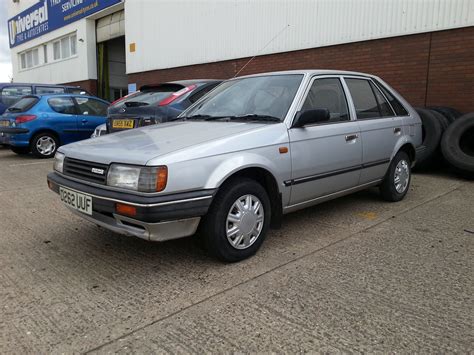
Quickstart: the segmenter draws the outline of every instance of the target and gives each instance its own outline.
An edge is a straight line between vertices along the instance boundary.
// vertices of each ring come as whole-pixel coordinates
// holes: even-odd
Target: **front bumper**
[[[159,196],[151,196],[135,195],[130,193],[113,191],[74,181],[57,173],[50,173],[47,178],[50,189],[59,194],[59,186],[64,187],[88,195],[92,197],[92,215],[88,215],[70,208],[74,213],[91,222],[118,233],[133,236],[152,241],[162,241],[184,237],[194,234],[199,224],[201,217],[207,213],[216,190],[203,190]],[[136,214],[133,218],[116,213],[116,203],[125,204],[136,207]]]

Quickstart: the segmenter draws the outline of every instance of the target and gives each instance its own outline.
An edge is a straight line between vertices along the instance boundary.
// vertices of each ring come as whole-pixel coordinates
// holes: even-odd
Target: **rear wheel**
[[[47,132],[45,133],[40,133],[34,137],[31,143],[31,150],[34,155],[39,158],[49,158],[53,157],[57,149],[59,144],[57,139],[54,134]]]
[[[393,159],[381,185],[380,186],[380,191],[382,198],[386,200],[386,201],[395,202],[402,200],[408,191],[411,179],[411,162],[407,153],[403,151],[399,151]]]
[[[216,197],[209,211],[200,227],[200,234],[208,251],[214,256],[221,260],[228,262],[236,262],[252,256],[260,247],[263,242],[270,224],[271,212],[271,206],[269,198],[264,188],[254,180],[245,178],[238,178],[230,181],[224,185]]]
[[[17,154],[22,155],[28,154],[30,151],[29,147],[20,147],[10,146],[11,151]]]

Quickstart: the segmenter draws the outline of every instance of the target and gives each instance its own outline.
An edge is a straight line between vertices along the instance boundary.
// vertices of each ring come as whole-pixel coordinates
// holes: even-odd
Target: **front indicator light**
[[[168,175],[168,171],[166,166],[162,166],[157,168],[156,181],[156,191],[158,192],[162,191],[166,188]]]
[[[116,203],[115,207],[116,213],[123,215],[134,217],[137,214],[136,207],[120,203]]]

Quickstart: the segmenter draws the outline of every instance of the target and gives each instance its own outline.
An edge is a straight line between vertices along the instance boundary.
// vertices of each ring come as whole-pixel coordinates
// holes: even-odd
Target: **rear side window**
[[[32,90],[31,86],[7,86],[2,89],[0,93],[0,99],[3,104],[7,106],[10,106],[14,104],[20,100],[23,96],[30,95],[32,94]]]
[[[356,111],[358,119],[365,119],[378,118],[383,117],[382,113],[380,110],[379,104],[369,81],[364,79],[351,79],[345,78],[346,82],[349,88]]]
[[[385,98],[380,91],[374,84],[371,80],[370,85],[376,97],[377,102],[379,106],[379,110],[381,114],[381,117],[391,117],[396,116]]]
[[[72,99],[73,98],[65,97],[57,97],[53,98],[49,98],[48,101],[49,106],[56,112],[63,114],[76,114],[76,110],[75,105]]]
[[[399,101],[399,100],[395,98],[391,92],[387,89],[379,82],[377,82],[378,87],[380,88],[385,96],[389,101],[392,107],[395,111],[396,115],[401,116],[407,116],[408,112],[404,107]]]
[[[79,113],[83,115],[100,116],[107,116],[107,110],[108,104],[101,102],[101,101],[86,97],[76,97],[75,99],[78,105],[79,109]]]
[[[43,94],[60,94],[65,93],[65,89],[60,87],[49,87],[43,86],[45,87],[38,87],[37,85],[36,90],[36,94],[40,95]]]
[[[17,102],[13,105],[9,107],[7,111],[10,112],[16,112],[20,113],[25,112],[32,108],[39,100],[38,98],[34,97],[24,97]]]
[[[195,103],[196,102],[202,97],[216,87],[219,83],[217,83],[209,85],[201,90],[190,96],[189,100],[191,103]]]
[[[125,104],[128,106],[140,106],[155,105],[157,104],[172,94],[184,88],[183,86],[179,85],[164,85],[163,87],[159,87],[138,92],[137,94],[129,96],[113,105],[113,107],[121,106]]]
[[[327,78],[325,79],[316,79],[313,83],[304,103],[302,108],[303,110],[318,109],[327,109],[330,114],[330,122],[348,121],[349,119],[348,108],[342,84],[338,78]]]

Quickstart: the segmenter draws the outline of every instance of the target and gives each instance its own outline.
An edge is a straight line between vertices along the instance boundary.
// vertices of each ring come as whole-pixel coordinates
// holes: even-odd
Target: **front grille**
[[[83,180],[100,184],[106,184],[106,179],[107,175],[108,165],[69,158],[66,157],[64,161],[63,170],[63,174]],[[96,173],[92,172],[93,169],[98,169]],[[102,169],[103,174],[97,173]]]

